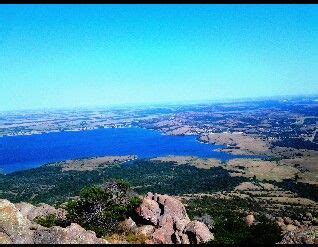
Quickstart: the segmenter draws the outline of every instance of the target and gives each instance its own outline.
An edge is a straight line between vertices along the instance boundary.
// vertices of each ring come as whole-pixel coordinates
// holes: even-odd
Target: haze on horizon
[[[306,95],[318,93],[318,18],[316,5],[73,5],[3,5],[0,9],[0,111],[39,108],[96,106],[132,103],[136,104],[170,102],[219,100],[224,99],[266,97],[285,95]]]

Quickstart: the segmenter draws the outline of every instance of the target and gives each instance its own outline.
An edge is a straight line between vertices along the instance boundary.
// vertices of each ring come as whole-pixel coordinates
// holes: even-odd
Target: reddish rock
[[[288,224],[286,227],[286,231],[294,231],[298,228],[297,227],[291,224]]]
[[[153,200],[146,197],[147,198],[144,198],[141,204],[136,210],[137,214],[142,218],[147,221],[148,221],[154,225],[157,225],[160,217],[160,213],[161,211],[157,202]]]
[[[174,220],[181,219],[189,219],[184,206],[178,199],[168,196],[165,200],[163,204],[164,208],[164,213],[166,214],[170,214]]]
[[[173,233],[174,231],[173,227],[174,225],[174,221],[173,217],[169,214],[164,214],[160,220],[159,226],[165,229],[166,229],[167,232],[169,232]]]
[[[192,221],[186,226],[184,231],[188,236],[191,244],[192,243],[206,243],[209,241],[214,239],[214,238],[213,234],[209,231],[208,227],[203,223],[198,221]]]
[[[186,226],[190,221],[189,219],[183,219],[179,220],[176,220],[175,224],[176,230],[180,231],[178,232],[183,232],[183,230],[184,230]]]
[[[179,239],[180,237],[181,244],[190,244],[190,239],[189,241],[188,235],[182,233],[180,234],[179,235]]]
[[[248,226],[250,226],[254,224],[255,220],[255,219],[254,215],[250,214],[246,216],[245,221]]]
[[[135,230],[137,227],[136,223],[129,217],[129,218],[120,223],[119,226],[120,229],[125,232],[129,232]]]
[[[137,228],[136,228],[134,232],[139,235],[142,235],[148,237],[152,235],[153,232],[154,234],[155,228],[153,225],[144,225],[142,226],[141,226]]]
[[[317,238],[318,227],[306,227],[308,228],[301,229],[299,228],[294,231],[288,231],[284,233],[282,240],[277,244],[316,244],[318,243]]]
[[[172,235],[170,231],[168,233],[165,228],[160,228],[156,230],[155,231],[152,235],[151,234],[153,242],[156,244],[173,244],[172,237]]]
[[[8,235],[6,233],[0,232],[0,244],[12,244],[12,242]]]
[[[160,244],[172,244],[170,243],[183,244],[196,243],[205,243],[214,238],[212,234],[204,223],[197,221],[191,222],[186,212],[184,205],[176,198],[166,195],[148,193],[136,211],[139,216],[143,221],[147,221],[154,225],[156,229],[151,235],[152,242]]]
[[[145,244],[155,244],[154,240],[152,239],[147,239],[146,241],[145,239]]]
[[[19,202],[21,203],[16,203],[15,206],[21,213],[22,215],[30,220],[33,220],[33,218],[31,219],[28,217],[31,212],[37,207],[29,203],[23,202]]]

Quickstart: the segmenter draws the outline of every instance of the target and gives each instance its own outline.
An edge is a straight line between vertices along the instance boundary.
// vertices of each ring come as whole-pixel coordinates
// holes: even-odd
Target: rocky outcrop
[[[174,244],[205,243],[215,238],[207,226],[203,223],[198,221],[190,221],[183,204],[177,199],[171,196],[148,193],[136,211],[142,222],[143,222],[154,227],[154,232],[150,235],[150,239],[146,242],[149,244],[153,243],[158,244]]]
[[[137,227],[136,223],[129,217],[129,218],[120,223],[119,226],[120,230],[126,232],[130,232],[134,231]]]
[[[43,216],[51,214],[53,212],[59,212],[58,210],[54,211],[52,207],[47,205],[42,205],[38,208],[30,204],[24,203],[17,204],[17,206],[7,200],[0,200],[0,244],[10,243],[17,244],[62,244],[73,243],[78,244],[82,243],[93,244],[105,243],[105,241],[96,237],[95,233],[91,231],[87,231],[77,224],[72,223],[69,227],[64,228],[57,226],[49,228],[44,227],[37,224],[29,219],[34,219],[39,216]]]
[[[277,244],[318,244],[318,239],[317,235],[318,231],[318,227],[314,227],[312,226],[304,229],[298,228],[293,228],[292,230],[288,231],[284,234],[282,240]]]
[[[0,200],[0,231],[2,235],[1,239],[5,242],[16,243],[16,244],[25,243],[32,243],[32,239],[33,235],[30,230],[31,224],[30,220],[24,217],[20,211],[16,208],[14,204],[13,204],[7,200]]]
[[[304,216],[303,216],[301,221],[295,220],[290,219],[292,218],[286,217],[277,217],[276,220],[277,225],[279,226],[281,230],[283,235],[282,240],[278,243],[281,244],[318,244],[318,227],[315,225],[313,225],[311,220],[313,219],[311,213],[308,213]]]
[[[146,237],[150,237],[154,232],[155,231],[155,227],[151,225],[144,225],[139,227],[138,227],[133,231],[138,235],[142,235]]]
[[[83,228],[77,224],[73,223],[69,226],[64,228],[58,226],[54,226],[50,228],[46,228],[42,227],[39,229],[33,232],[33,243],[36,244],[53,244],[51,243],[58,244],[100,244],[105,243],[104,240],[97,238],[93,231],[87,231]]]
[[[66,212],[64,209],[60,208],[57,209],[47,204],[42,203],[37,206],[35,206],[29,203],[23,202],[15,204],[16,208],[22,213],[22,215],[32,221],[36,218],[39,217],[44,217],[50,215],[54,215],[60,220],[65,220],[66,218]]]

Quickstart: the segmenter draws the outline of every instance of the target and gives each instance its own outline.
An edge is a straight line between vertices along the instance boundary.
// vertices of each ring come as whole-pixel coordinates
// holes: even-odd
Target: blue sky
[[[235,98],[306,94],[318,94],[318,6],[311,5],[141,5],[4,5],[0,9],[0,110],[105,105],[120,104],[215,100]]]

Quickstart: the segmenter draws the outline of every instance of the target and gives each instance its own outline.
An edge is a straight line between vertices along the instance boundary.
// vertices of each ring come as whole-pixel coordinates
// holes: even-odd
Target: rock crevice
[[[215,238],[207,226],[203,223],[198,221],[191,221],[186,212],[184,205],[177,199],[167,195],[153,194],[149,192],[140,205],[136,210],[137,213],[141,221],[146,222],[150,225],[154,226],[155,228],[154,232],[150,236],[150,238],[147,243],[166,244],[188,244],[205,243]]]

